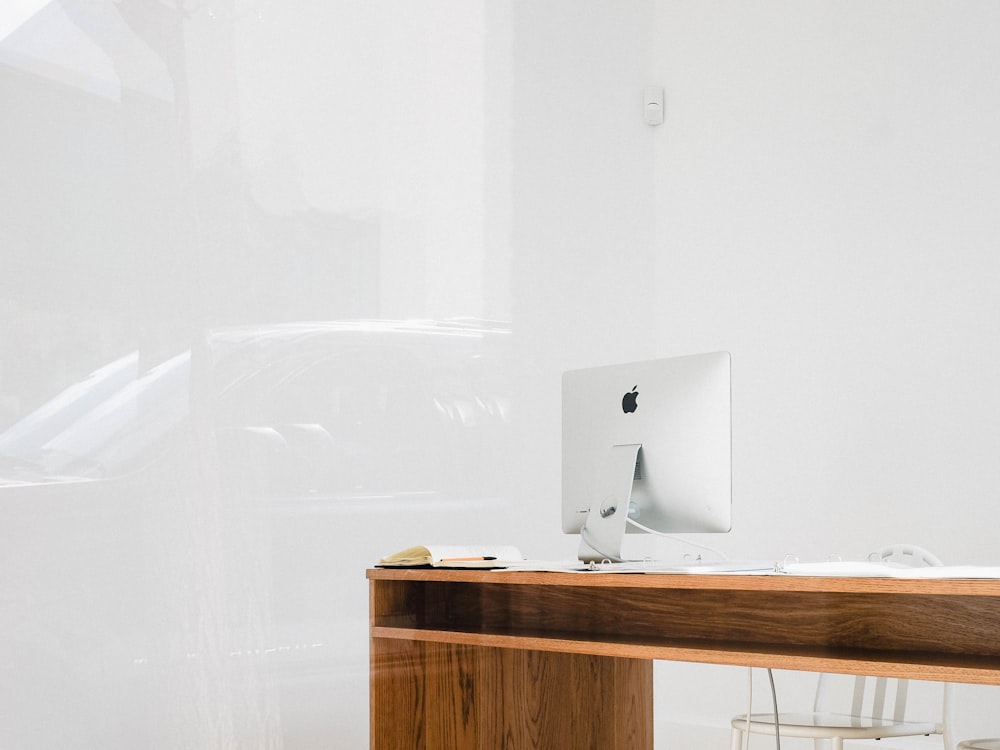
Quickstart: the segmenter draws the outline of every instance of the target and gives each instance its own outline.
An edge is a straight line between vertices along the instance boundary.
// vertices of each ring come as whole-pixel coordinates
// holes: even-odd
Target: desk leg
[[[370,733],[372,750],[653,750],[652,661],[644,660],[376,638],[371,641]]]

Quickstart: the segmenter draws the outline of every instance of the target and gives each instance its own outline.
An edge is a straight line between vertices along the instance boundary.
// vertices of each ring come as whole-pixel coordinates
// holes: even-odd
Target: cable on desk
[[[655,530],[638,522],[631,518],[627,518],[626,523],[648,534],[666,538],[670,540],[706,551],[718,556],[723,560],[728,560],[727,555],[721,551],[710,546],[694,542],[690,540],[681,538],[675,535]]]

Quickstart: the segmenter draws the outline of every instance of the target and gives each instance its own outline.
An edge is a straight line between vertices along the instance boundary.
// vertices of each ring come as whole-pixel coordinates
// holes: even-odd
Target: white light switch
[[[661,87],[646,87],[643,91],[643,111],[644,121],[650,125],[657,125],[662,124],[664,117],[663,109],[664,103],[664,89]]]

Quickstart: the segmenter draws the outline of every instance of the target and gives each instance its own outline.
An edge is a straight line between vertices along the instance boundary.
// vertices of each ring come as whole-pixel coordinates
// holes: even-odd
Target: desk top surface
[[[585,572],[579,573],[517,570],[477,570],[418,568],[370,568],[365,575],[371,581],[412,581],[516,585],[568,586],[626,588],[725,590],[791,592],[881,594],[904,594],[946,596],[972,596],[993,597],[1000,596],[1000,579],[960,578],[917,579],[882,577],[812,576],[777,574],[735,574],[619,573]]]

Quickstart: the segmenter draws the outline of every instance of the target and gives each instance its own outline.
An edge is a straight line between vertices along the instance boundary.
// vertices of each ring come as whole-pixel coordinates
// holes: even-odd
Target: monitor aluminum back
[[[582,369],[564,372],[562,384],[562,529],[567,534],[581,533],[592,506],[615,503],[607,497],[608,488],[623,485],[612,473],[621,473],[621,457],[629,453],[623,446],[638,446],[638,466],[632,486],[628,517],[659,533],[729,532],[731,525],[731,369],[729,352],[711,353]],[[629,532],[642,531],[629,525]]]

